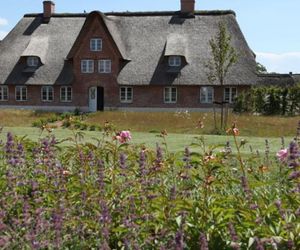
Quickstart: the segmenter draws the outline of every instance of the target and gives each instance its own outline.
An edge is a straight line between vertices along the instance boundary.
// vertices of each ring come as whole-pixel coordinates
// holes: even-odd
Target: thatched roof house
[[[54,10],[55,4],[50,1],[44,1],[44,12],[40,14],[26,14],[0,44],[0,96],[2,96],[1,106],[19,106],[23,107],[64,110],[78,107],[84,111],[101,109],[130,108],[193,108],[198,109],[211,106],[213,100],[220,96],[231,100],[239,91],[257,83],[255,56],[248,45],[240,29],[233,11],[194,11],[194,0],[181,0],[181,10],[174,12],[147,12],[103,13],[96,11],[90,13],[70,14],[56,14]],[[206,62],[211,58],[209,40],[217,35],[219,22],[224,23],[231,37],[231,41],[239,56],[238,61],[231,69],[225,83],[227,90],[208,82]]]

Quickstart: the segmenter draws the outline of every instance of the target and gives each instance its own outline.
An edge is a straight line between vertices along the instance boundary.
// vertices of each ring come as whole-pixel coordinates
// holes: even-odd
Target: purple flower
[[[257,237],[255,237],[255,249],[258,250],[264,250],[264,246],[260,239]]]
[[[239,239],[236,232],[234,227],[232,223],[230,222],[228,225],[229,233],[231,237],[231,239],[233,242],[237,242]]]
[[[276,154],[277,157],[280,162],[285,162],[287,160],[288,154],[288,149],[286,148],[284,149],[279,150]]]
[[[183,248],[183,234],[181,230],[180,230],[176,232],[175,239],[175,249],[178,250],[183,250],[184,246]]]
[[[199,240],[200,246],[200,250],[209,250],[208,243],[206,236],[204,233],[200,233]]]
[[[290,180],[297,179],[300,177],[300,171],[293,171],[289,176],[289,178]]]

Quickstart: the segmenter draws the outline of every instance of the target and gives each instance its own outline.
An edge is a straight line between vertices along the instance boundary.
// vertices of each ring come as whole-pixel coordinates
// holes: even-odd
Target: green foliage
[[[66,138],[71,144],[63,148],[60,141],[50,135],[35,143],[25,137],[17,138],[8,133],[6,142],[0,144],[0,226],[0,246],[4,249],[38,249],[159,249],[163,248],[176,249],[200,249],[200,242],[207,240],[209,249],[233,249],[234,245],[244,249],[257,249],[260,243],[267,249],[300,249],[299,178],[296,173],[300,170],[300,161],[299,146],[296,141],[292,142],[290,153],[279,161],[267,153],[263,156],[252,152],[245,158],[239,153],[246,143],[237,137],[238,131],[236,127],[231,128],[227,133],[232,134],[237,153],[234,153],[230,145],[208,145],[204,137],[195,138],[193,143],[183,151],[173,152],[168,151],[167,139],[168,135],[164,132],[159,135],[162,147],[158,144],[156,150],[152,150],[142,145],[135,145],[126,140],[120,140],[121,133],[114,130],[114,126],[106,122],[95,143],[82,143],[83,132],[74,132],[74,137]]]
[[[262,73],[267,73],[267,70],[265,66],[258,62],[256,64],[256,72],[261,74]]]
[[[291,87],[281,87],[275,86],[265,87],[254,87],[248,92],[241,93],[237,98],[234,108],[234,112],[251,112],[266,115],[289,115],[291,116],[300,114],[300,85],[296,85]]]

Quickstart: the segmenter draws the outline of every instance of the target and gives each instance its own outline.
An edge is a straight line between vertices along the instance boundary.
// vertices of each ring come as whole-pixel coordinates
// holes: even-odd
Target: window
[[[49,86],[43,86],[41,90],[41,97],[42,101],[50,102],[54,100],[54,94],[53,87]]]
[[[213,87],[201,87],[200,92],[200,102],[203,103],[212,103],[214,98],[214,91]]]
[[[120,101],[123,103],[131,103],[133,99],[133,88],[131,87],[121,87],[120,90]]]
[[[37,67],[39,63],[39,58],[35,56],[29,56],[31,57],[27,57],[27,66],[32,67]]]
[[[224,90],[224,101],[226,102],[233,103],[235,100],[236,95],[237,97],[237,89],[234,87],[226,87]]]
[[[27,99],[27,87],[23,86],[16,86],[15,91],[15,95],[16,101],[26,101]]]
[[[169,61],[169,66],[173,67],[177,67],[181,65],[181,57],[179,56],[169,56],[168,63]]]
[[[166,87],[164,90],[164,102],[167,103],[176,103],[177,101],[177,89],[174,87]]]
[[[7,101],[8,99],[8,87],[6,86],[0,86],[0,101]]]
[[[94,71],[94,60],[81,60],[81,72],[84,73],[93,73]]]
[[[65,87],[61,87],[60,92],[60,101],[63,102],[71,102],[72,100],[72,87],[68,86],[63,86]]]
[[[99,60],[98,63],[98,72],[101,73],[111,73],[111,60],[107,59],[103,59],[105,60]]]
[[[101,51],[102,49],[102,39],[98,38],[92,38],[90,41],[90,50],[93,51]]]

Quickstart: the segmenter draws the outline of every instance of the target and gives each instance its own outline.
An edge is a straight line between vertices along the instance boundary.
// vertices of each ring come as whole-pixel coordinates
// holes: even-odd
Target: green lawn
[[[233,147],[234,145],[234,141],[232,136],[205,135],[187,134],[179,134],[169,133],[166,137],[167,144],[170,151],[181,151],[192,143],[198,141],[194,138],[203,136],[207,145],[224,145],[228,140]],[[263,154],[265,150],[265,139],[268,139],[270,148],[270,153],[275,154],[281,147],[281,139],[278,137],[272,137],[268,138],[262,137],[245,137],[241,135],[238,138],[238,140],[245,139],[248,143],[243,147],[241,151],[245,154],[249,154],[250,152],[249,146],[251,145],[254,151],[258,150]],[[0,134],[0,138],[4,141],[8,131],[20,137],[25,135],[32,140],[36,141],[40,138],[45,137],[48,133],[44,131],[41,135],[41,130],[37,128],[27,127],[4,127],[2,133]],[[132,132],[132,143],[137,144],[145,144],[146,147],[155,148],[157,143],[162,144],[163,140],[158,133],[140,132]],[[84,138],[83,142],[92,142],[96,143],[96,140],[94,138],[102,139],[102,132],[94,131],[79,131],[84,134]],[[58,128],[60,129],[54,129],[53,132],[57,139],[61,140],[70,137],[74,137],[74,132],[68,129]],[[285,137],[286,146],[293,137]],[[63,143],[67,144],[68,142]]]

